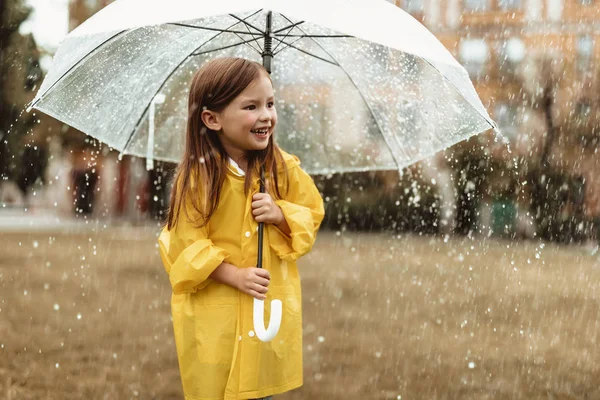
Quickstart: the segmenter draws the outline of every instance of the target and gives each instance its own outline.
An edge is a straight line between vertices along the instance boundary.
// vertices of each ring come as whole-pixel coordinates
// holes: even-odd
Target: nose
[[[269,123],[272,119],[272,116],[270,111],[268,108],[264,107],[263,109],[262,107],[262,111],[259,117],[259,119],[263,122],[269,121]]]

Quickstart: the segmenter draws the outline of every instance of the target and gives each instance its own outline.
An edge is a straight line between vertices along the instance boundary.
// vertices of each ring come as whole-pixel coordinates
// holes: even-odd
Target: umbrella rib
[[[249,31],[248,32],[231,30],[228,29],[212,28],[181,23],[169,23],[166,25],[171,25],[190,28],[198,29],[203,30],[214,31],[224,33],[230,33],[246,35],[250,35],[262,37],[262,35],[258,33],[253,33]],[[239,22],[238,23],[237,23],[231,26],[237,25]]]
[[[206,54],[213,52],[230,48],[238,46],[252,42],[257,40],[259,39],[249,39],[251,40],[247,40],[230,45],[201,52],[197,52],[189,54],[192,56],[198,56]],[[257,49],[252,48],[255,50]]]
[[[126,150],[132,139],[137,129],[140,125],[142,121],[144,116],[148,110],[151,102],[149,102],[140,116],[125,144],[122,151],[125,155]],[[182,64],[192,56],[194,55],[193,51],[192,53],[187,55],[171,72],[165,79],[156,91],[153,98],[158,94],[164,85],[168,80]],[[222,34],[224,32],[219,32],[203,43],[194,50],[194,52],[202,47],[214,39]],[[250,18],[260,12],[263,9],[260,9],[255,12],[245,18]],[[236,26],[239,22],[234,23],[230,27]]]
[[[241,36],[237,35],[239,39],[243,40],[243,42],[238,44],[246,44],[260,55],[263,53],[262,48],[260,48],[260,44],[258,43],[257,39],[250,40],[248,41],[244,41],[244,40]],[[257,46],[258,44],[259,49],[257,49],[249,43],[253,41],[256,42]],[[230,46],[232,47],[236,46],[234,45]]]
[[[289,47],[293,48],[296,50],[313,57],[333,65],[339,66],[338,62],[334,62],[313,54],[309,52],[299,48],[290,43],[284,42],[283,40],[276,38],[274,38],[274,39],[284,43],[285,44]],[[287,48],[283,48],[278,52],[280,52]]]
[[[285,29],[289,29],[285,35],[284,34],[283,40],[285,40],[287,36],[288,38],[289,33],[293,30],[295,26],[299,25],[300,24],[293,24],[289,26],[280,30],[279,31],[279,32]],[[277,55],[277,51],[276,51],[281,44],[285,42],[281,41],[275,46],[275,47],[273,50],[273,55]],[[301,24],[303,21],[299,23]],[[294,42],[295,43],[297,40]]]
[[[256,50],[252,45],[248,44],[248,45],[260,54],[264,53],[263,52],[263,50],[258,42],[257,43],[259,50]],[[248,25],[244,24],[245,27],[250,34],[250,30],[248,26]],[[238,35],[239,38],[243,40],[244,40],[243,38]]]
[[[454,83],[447,78],[442,72],[429,61],[422,57],[418,57],[432,67],[435,70],[442,76],[444,80],[448,82],[461,96],[467,103],[471,104],[470,102],[463,94]],[[496,123],[492,120],[491,122],[483,115],[477,110],[478,112],[491,127],[491,129],[497,129],[498,127]]]
[[[250,42],[254,42],[253,41],[258,43],[256,38],[250,40],[246,40],[239,35],[237,33],[236,35],[242,42],[225,47],[226,48],[232,47],[243,44],[246,44],[255,51],[259,54],[262,54],[262,49],[260,50],[257,49],[250,44]],[[204,53],[199,53],[202,54],[206,54]],[[220,48],[223,49],[225,48]]]
[[[354,38],[354,36],[348,35],[284,35],[290,37],[309,38]],[[277,36],[285,36],[283,35],[274,35]]]
[[[390,151],[392,157],[396,163],[397,167],[400,168],[400,164],[396,156],[388,139],[384,133],[379,121],[378,121],[372,108],[361,91],[356,83],[345,68],[336,60],[337,64],[340,68],[345,74],[356,89],[370,113],[374,121],[382,135],[388,148]],[[309,38],[318,46],[330,57],[334,60],[336,59],[318,42],[313,38]],[[301,28],[297,28],[301,31],[306,34]],[[284,16],[284,18],[288,18]],[[287,20],[291,23],[291,21]]]
[[[281,32],[289,29],[293,29],[293,28],[298,26],[304,23],[306,21],[301,21],[297,23],[292,23],[292,24],[286,27],[281,28],[273,32],[274,36],[275,35]],[[285,18],[289,20],[288,18],[284,16],[284,18]]]
[[[274,55],[276,55],[283,51],[284,50],[288,48],[289,47],[283,47],[283,48],[276,52],[274,52]],[[280,40],[278,44],[275,49],[278,49],[276,48],[280,46],[279,45],[283,43],[287,45],[289,43],[282,41],[284,40]],[[300,38],[297,39],[290,43],[293,44],[302,39]]]
[[[229,15],[238,20],[244,24],[254,29],[262,35],[266,35],[266,33],[260,29],[251,24],[246,21],[246,19],[250,17],[250,16],[244,19],[242,19],[239,17],[233,14],[229,14]],[[263,9],[256,11],[259,12]],[[254,15],[257,13],[253,14]]]
[[[94,52],[106,43],[126,32],[126,30],[119,32],[104,41],[97,46],[93,49],[84,57],[79,60],[70,68],[59,78],[42,94],[38,98],[35,102],[28,105],[27,108],[33,107],[41,100],[43,96],[47,93],[53,88],[66,76],[77,66],[86,59]]]

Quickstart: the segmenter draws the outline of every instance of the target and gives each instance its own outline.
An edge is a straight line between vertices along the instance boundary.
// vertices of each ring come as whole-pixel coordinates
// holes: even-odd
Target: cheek
[[[277,113],[275,109],[273,109],[272,115],[271,117],[273,125],[277,123],[277,119],[278,119]]]
[[[242,123],[245,125],[254,126],[257,120],[257,117],[251,113],[248,113],[244,115],[242,119]]]

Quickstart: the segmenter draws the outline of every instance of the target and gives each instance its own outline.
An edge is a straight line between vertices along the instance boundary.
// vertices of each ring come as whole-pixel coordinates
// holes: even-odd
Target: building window
[[[518,134],[518,124],[519,126],[517,107],[513,104],[501,102],[495,104],[494,113],[495,119],[502,134],[506,137],[510,139],[514,139]]]
[[[489,9],[490,3],[489,5],[489,0],[464,0],[464,8],[468,11],[484,11]]]
[[[484,76],[486,69],[486,63],[489,58],[489,51],[488,46],[484,39],[465,39],[461,41],[459,48],[459,54],[461,62],[468,72],[472,79],[479,79]]]
[[[589,71],[592,62],[594,50],[594,38],[590,35],[582,35],[577,38],[577,70],[580,72],[585,72]]]
[[[524,59],[526,52],[525,46],[522,40],[516,37],[503,41],[499,42],[497,49],[498,64],[498,68],[502,75],[509,76],[514,76],[518,65]]]
[[[564,0],[548,0],[546,7],[547,17],[552,21],[561,21],[563,13],[564,4]]]
[[[424,12],[424,0],[405,0],[404,3],[404,9],[409,13],[414,14],[412,13],[420,14]]]
[[[528,0],[524,9],[525,15],[527,20],[534,21],[541,19],[543,13],[542,11],[543,7],[542,0]]]
[[[498,0],[498,7],[502,10],[507,10],[507,11],[520,9],[521,7],[521,0]]]

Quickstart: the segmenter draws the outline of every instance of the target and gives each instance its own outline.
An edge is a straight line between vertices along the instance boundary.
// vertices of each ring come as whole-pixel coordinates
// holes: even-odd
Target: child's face
[[[266,148],[277,121],[277,115],[274,104],[274,96],[272,84],[267,74],[261,73],[259,78],[255,80],[241,93],[217,116],[222,132],[219,136],[222,144],[230,156],[237,158],[250,150],[261,150]]]

